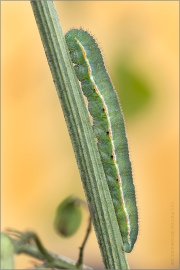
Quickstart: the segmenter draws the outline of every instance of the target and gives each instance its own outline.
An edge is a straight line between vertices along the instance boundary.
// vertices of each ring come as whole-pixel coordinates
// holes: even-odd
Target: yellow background
[[[178,85],[178,60],[179,56],[178,41],[178,2],[172,1],[105,1],[63,2],[55,1],[64,32],[75,27],[83,27],[94,35],[102,49],[106,64],[112,77],[113,64],[115,59],[122,54],[125,48],[129,55],[131,65],[142,73],[150,83],[154,98],[150,105],[131,120],[127,120],[127,130],[136,189],[139,213],[139,236],[132,253],[127,255],[129,264],[132,269],[153,269],[178,268],[178,224],[179,216],[178,195],[179,191],[178,174],[178,104],[179,100]],[[68,239],[61,238],[54,233],[53,222],[56,207],[62,199],[71,194],[84,198],[82,186],[67,129],[52,79],[31,7],[29,2],[5,1],[1,3],[2,11],[2,178],[2,231],[8,227],[20,230],[30,229],[36,231],[48,249],[76,260],[78,255],[78,248],[81,244],[86,227],[88,215],[84,213],[83,223],[76,235]],[[95,268],[103,268],[99,250],[94,231],[88,242],[85,252],[85,263]],[[16,268],[32,267],[32,258],[19,255],[16,259]]]

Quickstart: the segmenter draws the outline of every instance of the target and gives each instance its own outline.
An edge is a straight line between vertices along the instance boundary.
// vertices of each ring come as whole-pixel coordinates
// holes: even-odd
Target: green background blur
[[[178,170],[178,105],[179,101],[178,82],[179,69],[178,62],[179,55],[178,30],[178,1],[93,1],[65,2],[55,1],[64,33],[74,27],[81,27],[93,34],[102,50],[105,62],[114,85],[119,95],[125,117],[138,204],[139,214],[139,236],[132,253],[127,255],[129,264],[132,269],[171,269],[178,268],[178,241],[179,237],[178,232],[179,209],[178,200],[179,193]],[[69,136],[42,45],[31,7],[29,2],[3,1],[1,5],[2,19],[2,229],[9,227],[21,230],[29,229],[36,231],[48,249],[76,260],[78,255],[78,248],[81,243],[87,226],[88,214],[84,212],[84,219],[81,227],[73,237],[66,239],[58,237],[53,228],[53,222],[56,208],[60,201],[71,194],[84,198],[81,182]],[[103,268],[99,250],[94,232],[92,232],[85,251],[85,263],[95,268]],[[16,260],[16,268],[32,267],[32,258],[20,255]]]

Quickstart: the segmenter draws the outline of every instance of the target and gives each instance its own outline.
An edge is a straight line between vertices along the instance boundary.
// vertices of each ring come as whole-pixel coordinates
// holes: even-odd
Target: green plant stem
[[[32,232],[22,233],[16,232],[12,230],[10,234],[14,234],[14,236],[18,237],[17,239],[13,238],[11,238],[14,248],[14,252],[17,254],[26,254],[42,261],[47,261],[44,265],[45,269],[48,267],[60,269],[78,269],[77,265],[76,267],[76,262],[67,258],[63,256],[58,255],[46,250],[42,244],[40,240],[36,234]],[[84,265],[81,265],[81,269],[88,270],[93,269],[89,267]],[[33,240],[34,240],[37,246],[26,241]]]
[[[71,139],[81,177],[91,216],[100,248],[104,264],[107,269],[128,269],[128,266],[123,249],[122,239],[120,233],[112,201],[106,180],[100,157],[90,121],[83,98],[70,58],[54,4],[52,1],[31,1],[32,7],[39,31],[56,88],[61,104]]]
[[[91,219],[89,216],[88,226],[86,234],[82,244],[80,248],[79,258],[76,264],[76,267],[77,265],[78,269],[82,269],[81,268],[83,261],[83,255],[84,249],[86,244],[91,231],[91,226],[92,228],[91,224],[92,225]]]

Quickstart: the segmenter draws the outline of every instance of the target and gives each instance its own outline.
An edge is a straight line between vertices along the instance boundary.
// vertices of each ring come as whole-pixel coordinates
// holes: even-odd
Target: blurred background
[[[179,208],[178,199],[179,188],[178,175],[178,107],[179,99],[178,82],[179,68],[178,63],[179,55],[178,22],[179,18],[178,9],[179,3],[175,1],[107,1],[55,1],[56,6],[64,33],[73,28],[82,28],[89,31],[96,39],[102,51],[106,65],[114,85],[119,95],[125,117],[138,204],[139,214],[139,236],[132,253],[126,255],[131,269],[172,269],[179,267],[178,233]],[[67,196],[73,194],[84,199],[84,194],[72,147],[61,108],[52,79],[30,3],[21,1],[5,1],[1,3],[2,23],[2,145],[2,231],[9,227],[20,230],[34,230],[48,249],[76,260],[78,255],[80,245],[83,239],[87,224],[88,214],[84,213],[82,225],[76,234],[68,239],[60,237],[54,232],[53,223],[56,207]],[[95,235],[93,230],[85,251],[85,263],[94,268],[102,269],[103,265]],[[32,258],[21,255],[16,257],[16,269],[32,268]]]

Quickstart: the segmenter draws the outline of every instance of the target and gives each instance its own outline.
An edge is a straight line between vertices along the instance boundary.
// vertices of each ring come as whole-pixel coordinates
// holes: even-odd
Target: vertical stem
[[[90,121],[79,85],[72,65],[58,17],[53,1],[31,1],[32,7],[42,41],[55,85],[65,118],[75,154],[83,185],[88,204],[102,256],[106,269],[128,269],[128,266],[123,249],[122,239],[120,233],[113,205],[109,190],[94,136]]]

